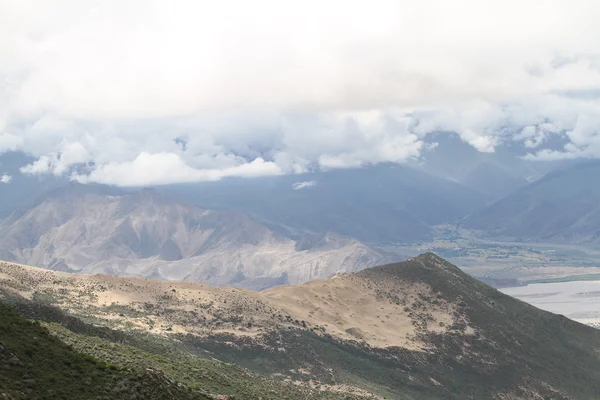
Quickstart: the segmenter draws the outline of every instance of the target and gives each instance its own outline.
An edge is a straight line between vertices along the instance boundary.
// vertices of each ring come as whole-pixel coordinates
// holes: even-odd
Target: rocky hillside
[[[12,303],[22,315],[44,321],[52,333],[81,352],[130,368],[149,362],[139,351],[160,352],[167,362],[152,364],[172,379],[185,385],[200,379],[209,367],[181,368],[181,360],[190,357],[197,363],[215,359],[248,369],[264,377],[263,385],[289,384],[307,391],[319,390],[323,399],[341,393],[350,398],[372,397],[394,399],[595,399],[600,391],[600,331],[540,310],[508,296],[472,278],[434,254],[428,253],[402,263],[386,265],[293,286],[276,287],[262,292],[233,288],[217,288],[192,282],[167,282],[148,279],[62,273],[5,263],[0,266],[0,284],[4,301]],[[286,398],[267,395],[261,398]]]
[[[259,288],[285,283],[299,283],[312,279],[326,277],[338,272],[351,272],[389,260],[389,256],[353,239],[330,234],[322,235],[311,240],[294,240],[278,234],[239,211],[213,211],[177,202],[153,190],[124,194],[109,188],[77,185],[61,188],[46,196],[32,208],[0,223],[0,255],[3,259],[63,271],[151,277],[159,279],[200,281],[218,285],[234,285]]]

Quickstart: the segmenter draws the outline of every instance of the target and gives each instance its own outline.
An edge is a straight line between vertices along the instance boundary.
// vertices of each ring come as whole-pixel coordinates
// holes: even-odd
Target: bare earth
[[[340,339],[358,341],[373,347],[399,347],[415,350],[426,350],[424,343],[419,339],[419,334],[433,331],[444,332],[457,320],[456,305],[441,301],[431,304],[419,301],[419,296],[433,296],[431,288],[425,285],[408,284],[387,288],[384,283],[373,281],[367,278],[350,274],[337,275],[329,279],[318,280],[295,286],[276,287],[263,292],[227,287],[213,287],[194,282],[161,281],[153,279],[62,273],[0,261],[0,294],[21,296],[55,305],[72,314],[99,324],[121,329],[143,330],[159,335],[182,333],[205,336],[225,333],[251,337],[259,342],[263,333],[289,326],[301,329],[309,329],[319,334],[329,334]],[[399,301],[393,302],[381,294],[388,290],[399,296]],[[467,328],[466,334],[473,333],[472,329]]]

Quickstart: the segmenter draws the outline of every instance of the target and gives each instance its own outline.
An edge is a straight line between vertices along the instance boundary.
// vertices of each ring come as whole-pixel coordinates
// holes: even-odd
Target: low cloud
[[[12,176],[5,174],[1,176],[0,177],[0,183],[7,184],[11,183],[12,181]]]
[[[293,187],[294,190],[299,190],[315,186],[317,183],[317,182],[313,180],[311,181],[306,181],[298,182],[294,183],[292,187]]]
[[[125,186],[136,186],[157,185],[180,182],[214,181],[226,177],[255,177],[267,175],[277,175],[282,173],[278,166],[271,162],[266,162],[261,157],[250,162],[223,169],[197,169],[187,166],[178,155],[171,153],[160,153],[156,154],[142,153],[131,162],[113,163],[107,163],[95,169],[88,175],[74,175],[73,179],[81,183],[93,182],[107,184]]]
[[[508,143],[522,143],[532,160],[600,156],[597,127],[600,123],[600,62],[595,38],[600,35],[597,19],[600,3],[590,0],[558,1],[542,5],[536,0],[477,1],[463,0],[345,2],[340,0],[284,3],[271,0],[213,2],[209,4],[183,0],[174,8],[168,1],[60,0],[58,4],[28,0],[8,0],[0,3],[0,152],[19,149],[36,158],[21,173],[63,175],[81,182],[99,182],[125,186],[221,179],[227,176],[256,176],[301,173],[309,170],[354,167],[381,162],[401,162],[421,158],[428,134],[453,131],[480,152],[491,152]],[[550,148],[554,135],[565,139],[565,148]],[[532,23],[530,15],[544,15]]]

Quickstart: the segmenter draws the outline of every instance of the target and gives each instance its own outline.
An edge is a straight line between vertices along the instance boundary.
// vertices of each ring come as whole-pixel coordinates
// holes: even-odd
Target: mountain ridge
[[[458,183],[408,167],[388,163],[377,165],[321,172],[309,172],[304,174],[248,180],[231,178],[216,182],[174,185],[157,189],[166,192],[176,198],[189,200],[202,207],[213,209],[241,210],[272,229],[295,239],[308,235],[316,235],[331,232],[356,239],[367,244],[381,245],[416,242],[431,239],[433,232],[431,226],[460,218],[486,204],[490,197]],[[300,182],[311,182],[310,186],[299,189],[293,186]]]
[[[587,162],[567,169],[555,171],[508,196],[466,217],[460,224],[463,228],[477,231],[486,236],[501,237],[516,240],[593,244],[598,242],[600,235],[600,192],[597,188],[596,180],[600,173],[600,162]]]
[[[0,221],[0,255],[12,261],[60,270],[152,277],[161,279],[196,280],[221,285],[269,286],[273,283],[295,283],[329,275],[341,271],[353,271],[391,259],[390,254],[363,244],[355,239],[333,234],[320,235],[313,241],[293,240],[257,222],[240,211],[208,210],[177,201],[152,188],[132,193],[126,193],[99,186],[72,185],[65,189],[56,191],[16,218]]]
[[[600,331],[544,311],[505,295],[468,275],[455,266],[431,252],[409,260],[295,285],[275,287],[262,292],[234,288],[214,287],[192,282],[167,282],[148,279],[62,273],[7,263],[0,263],[0,292],[4,300],[16,304],[38,304],[42,307],[57,307],[70,316],[137,337],[165,341],[187,353],[236,363],[257,373],[305,385],[322,384],[328,387],[347,385],[387,398],[417,400],[478,398],[503,399],[593,399],[600,390]],[[96,354],[93,346],[85,346],[68,332],[59,330],[71,343]]]

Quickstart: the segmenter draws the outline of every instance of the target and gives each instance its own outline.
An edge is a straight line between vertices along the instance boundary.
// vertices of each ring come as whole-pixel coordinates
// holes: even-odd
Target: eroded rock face
[[[350,238],[330,234],[321,236],[318,246],[305,248],[296,241],[277,233],[238,211],[212,211],[177,202],[150,190],[128,195],[118,195],[72,190],[50,196],[18,217],[0,222],[0,254],[5,260],[43,267],[59,271],[150,277],[155,279],[200,281],[213,284],[263,288],[282,283],[296,284],[313,279],[326,277],[339,272],[351,272],[390,261],[389,255]]]

